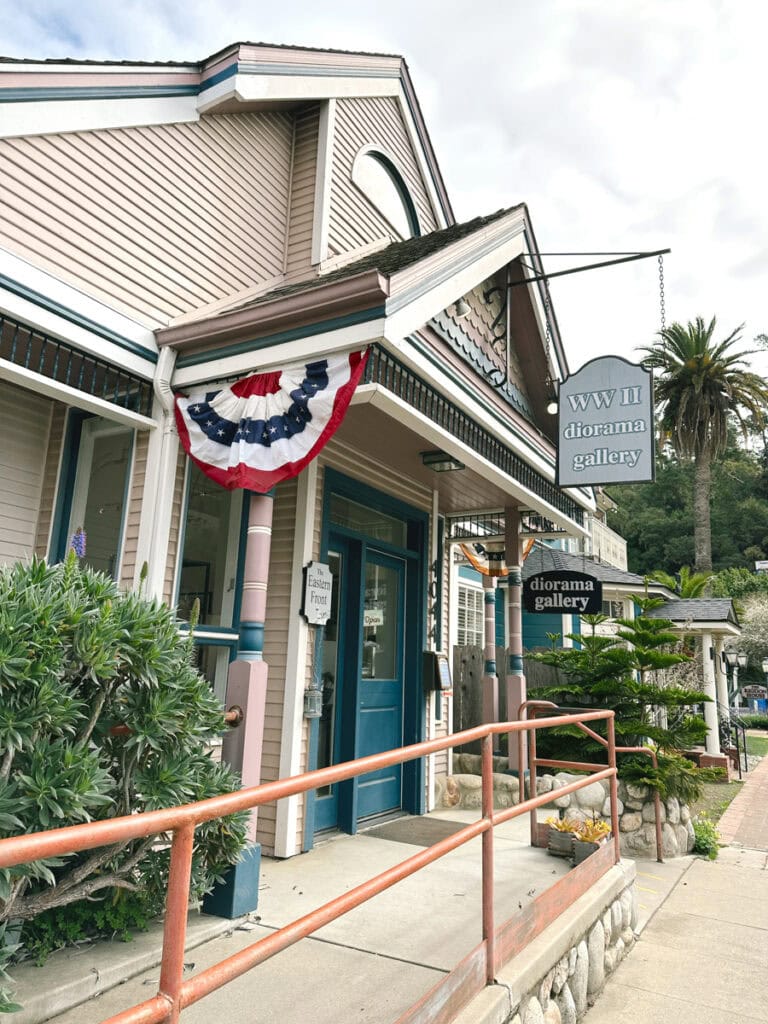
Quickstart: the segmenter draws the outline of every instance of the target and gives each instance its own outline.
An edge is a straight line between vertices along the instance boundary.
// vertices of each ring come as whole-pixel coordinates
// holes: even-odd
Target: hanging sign
[[[768,695],[768,690],[765,686],[751,684],[740,687],[741,696],[745,699],[765,699]]]
[[[304,584],[302,614],[310,625],[325,625],[331,617],[332,603],[332,576],[329,566],[323,563],[310,562],[304,569]]]
[[[566,570],[554,570],[535,574],[524,581],[522,593],[523,605],[526,611],[536,614],[599,614],[602,609],[602,581],[583,573]]]
[[[557,485],[562,486],[602,485],[652,481],[655,477],[654,454],[653,379],[651,372],[620,357],[608,356],[592,360],[560,384],[558,406]]]

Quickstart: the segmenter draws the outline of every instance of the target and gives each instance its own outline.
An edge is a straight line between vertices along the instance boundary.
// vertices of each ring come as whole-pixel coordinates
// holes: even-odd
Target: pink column
[[[510,721],[517,719],[517,709],[527,698],[523,658],[522,619],[522,547],[520,537],[520,518],[517,508],[505,508],[505,549],[508,574],[507,598],[508,604],[508,633],[509,649],[506,679],[507,707],[507,716]],[[510,737],[509,746],[509,767],[519,773],[525,772],[527,759],[523,750],[523,764],[518,764],[518,745],[515,738]]]
[[[228,732],[223,739],[222,758],[240,772],[244,789],[261,783],[261,769],[268,668],[262,657],[271,541],[274,491],[264,495],[250,493],[249,498],[249,513],[239,630],[240,638],[237,659],[230,664],[226,698],[226,707],[239,706],[243,712],[242,726]],[[249,840],[254,841],[256,835],[257,813],[255,808],[251,813],[248,832]]]
[[[498,721],[498,680],[495,656],[495,620],[496,598],[496,581],[494,577],[483,575],[484,603],[484,637],[485,641],[484,656],[484,672],[482,680],[482,721],[486,723]]]

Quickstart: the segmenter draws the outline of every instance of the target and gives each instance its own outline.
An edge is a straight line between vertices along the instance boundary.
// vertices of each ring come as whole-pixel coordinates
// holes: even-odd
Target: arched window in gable
[[[421,235],[416,209],[403,177],[390,157],[373,147],[364,147],[355,158],[352,170],[352,179],[354,183],[385,218],[399,236],[404,239]]]

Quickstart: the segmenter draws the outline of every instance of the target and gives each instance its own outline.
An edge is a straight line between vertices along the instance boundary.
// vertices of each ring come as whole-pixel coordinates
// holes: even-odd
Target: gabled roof
[[[739,626],[738,618],[735,612],[731,598],[692,598],[688,599],[678,599],[667,604],[662,608],[653,609],[647,613],[649,617],[670,619],[672,621],[696,624],[703,622],[729,622]]]
[[[376,337],[387,336],[387,326],[393,316],[399,317],[391,332],[399,339],[418,329],[449,302],[457,300],[469,286],[474,287],[487,276],[487,269],[474,271],[474,266],[481,257],[494,257],[494,271],[521,253],[528,220],[524,203],[483,217],[389,245],[328,274],[287,285],[281,285],[256,298],[229,306],[212,314],[187,315],[178,323],[156,331],[158,343],[184,349],[204,345],[209,348],[242,339],[252,339],[303,323],[325,322],[353,310],[360,320],[366,317],[379,322]],[[429,291],[439,291],[429,308]],[[386,318],[384,331],[380,330],[382,318]],[[413,318],[406,315],[414,308]]]
[[[576,555],[557,549],[536,544],[524,562],[522,574],[524,580],[538,573],[550,571],[576,571],[592,576],[606,584],[634,589],[638,594],[642,592],[645,586],[644,578],[636,574],[621,569],[601,560],[585,555]],[[656,593],[670,593],[658,584],[652,587]]]
[[[373,269],[386,278],[402,270],[495,222],[513,212],[524,209],[524,203],[485,216],[480,216],[469,221],[405,240],[392,243],[336,270],[318,277],[277,288],[252,300],[228,307],[227,312],[252,308],[283,298],[352,278]]]

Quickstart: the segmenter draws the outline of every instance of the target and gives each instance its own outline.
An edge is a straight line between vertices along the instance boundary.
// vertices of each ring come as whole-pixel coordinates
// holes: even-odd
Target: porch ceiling
[[[448,513],[516,505],[508,493],[469,468],[447,472],[436,472],[423,465],[420,453],[437,447],[371,404],[351,405],[336,436],[346,444],[389,466],[394,478],[402,477],[417,482],[426,488],[438,491],[440,512]]]

